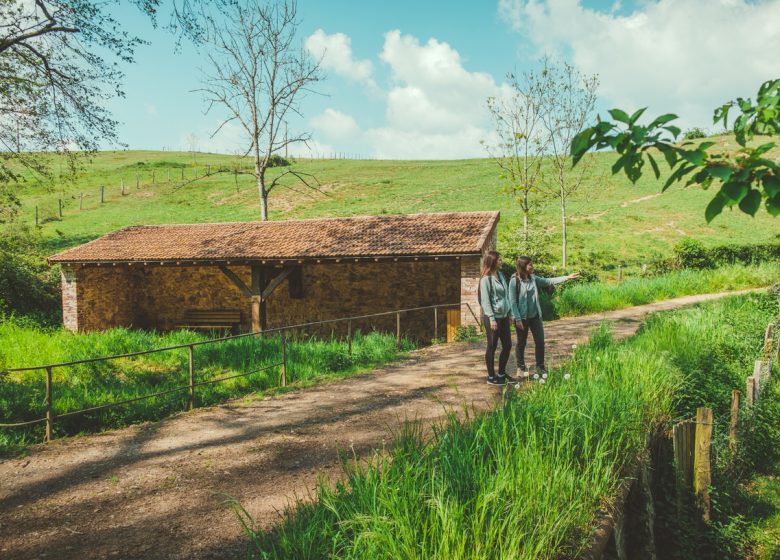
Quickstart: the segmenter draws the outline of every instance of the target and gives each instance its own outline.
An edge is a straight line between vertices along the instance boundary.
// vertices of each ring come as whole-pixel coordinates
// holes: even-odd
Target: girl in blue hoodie
[[[546,278],[534,275],[534,268],[531,258],[526,256],[520,256],[516,264],[516,272],[511,278],[508,289],[512,315],[514,319],[517,338],[516,353],[518,372],[518,376],[523,379],[528,378],[528,369],[525,364],[524,354],[529,330],[531,331],[534,341],[537,373],[541,374],[546,371],[545,363],[544,333],[541,308],[538,295],[539,289],[560,284],[579,277],[579,273],[551,278]]]

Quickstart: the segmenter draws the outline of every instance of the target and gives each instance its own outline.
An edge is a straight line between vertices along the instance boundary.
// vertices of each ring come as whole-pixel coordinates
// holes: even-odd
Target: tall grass
[[[681,270],[658,276],[642,278],[633,278],[617,284],[598,283],[586,283],[569,285],[559,291],[552,300],[552,308],[547,308],[547,316],[576,316],[624,308],[682,296],[767,286],[780,280],[780,263],[767,262],[749,266],[730,265],[710,270]]]
[[[58,368],[54,369],[54,403],[55,415],[168,390],[188,384],[188,357],[186,348],[163,352]],[[97,333],[74,335],[61,329],[43,329],[22,321],[10,320],[0,324],[0,367],[7,368],[79,360],[202,341],[207,339],[206,335],[185,331],[162,334],[117,328]],[[201,382],[253,371],[250,375],[197,387],[196,394],[198,406],[213,404],[254,391],[265,391],[279,386],[281,352],[281,339],[277,337],[245,337],[194,347],[196,381]],[[377,333],[363,335],[357,332],[349,355],[345,341],[308,339],[290,341],[287,350],[287,383],[307,384],[326,377],[343,376],[395,359],[398,354],[394,337]],[[55,436],[122,426],[141,421],[160,419],[183,409],[187,396],[185,390],[110,409],[86,413],[57,420],[55,424]],[[44,413],[45,380],[43,371],[9,373],[0,379],[0,419],[10,422],[41,418]],[[40,441],[42,426],[29,429],[0,429],[0,452],[30,441]],[[413,345],[404,339],[401,351],[408,351]]]
[[[636,338],[624,343],[613,342],[605,328],[596,333],[588,346],[578,348],[571,361],[542,384],[510,396],[498,410],[463,419],[453,416],[426,441],[414,427],[407,428],[386,455],[377,456],[368,466],[346,464],[345,479],[334,487],[321,483],[316,501],[300,504],[286,511],[278,526],[270,532],[254,531],[250,515],[237,506],[258,558],[343,558],[552,559],[573,557],[582,551],[599,508],[610,503],[628,462],[647,446],[649,435],[672,419],[688,412],[681,405],[692,360],[715,340],[736,351],[751,348],[771,316],[766,296],[751,296],[712,303],[692,311],[681,311],[655,318]],[[737,317],[746,322],[732,323],[727,317]]]

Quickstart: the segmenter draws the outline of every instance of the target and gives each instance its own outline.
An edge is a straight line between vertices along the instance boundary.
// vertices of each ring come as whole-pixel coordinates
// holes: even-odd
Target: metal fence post
[[[46,385],[45,389],[46,393],[46,413],[45,436],[44,442],[48,442],[52,440],[53,432],[53,423],[54,419],[53,408],[53,399],[52,386],[53,382],[52,367],[50,366],[45,368],[46,370]]]
[[[188,399],[187,410],[193,410],[195,406],[195,388],[194,365],[194,347],[191,345],[188,346],[188,374],[189,378]]]
[[[347,336],[348,340],[348,351],[349,355],[352,355],[352,321],[353,320],[349,319],[348,324],[348,332]]]
[[[287,338],[286,331],[282,329],[281,333],[282,349],[282,382],[283,386],[286,386],[287,380],[287,364],[288,366]]]
[[[434,307],[434,338],[433,336],[434,342],[438,339],[438,307]]]
[[[396,312],[396,348],[400,350],[401,342],[401,325],[400,312]]]

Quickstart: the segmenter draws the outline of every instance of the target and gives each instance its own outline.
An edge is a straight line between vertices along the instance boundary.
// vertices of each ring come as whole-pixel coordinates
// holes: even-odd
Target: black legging
[[[504,376],[506,373],[506,367],[511,351],[511,334],[510,327],[511,317],[507,317],[495,320],[498,326],[496,331],[491,330],[490,320],[485,314],[482,317],[487,337],[487,345],[485,358],[488,374],[491,378],[496,376],[494,362],[494,357],[499,341],[501,342],[501,352],[499,356],[499,369],[498,376]]]
[[[529,330],[531,331],[535,346],[535,356],[537,369],[544,369],[545,355],[545,347],[543,321],[539,316],[523,319],[523,329],[520,329],[515,323],[515,328],[517,336],[516,353],[517,366],[521,368],[525,366],[525,361],[524,354]]]

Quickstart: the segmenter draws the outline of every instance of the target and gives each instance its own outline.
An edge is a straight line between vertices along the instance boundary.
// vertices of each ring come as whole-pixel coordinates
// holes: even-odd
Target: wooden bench
[[[238,310],[188,310],[180,323],[175,326],[179,329],[200,330],[229,330],[235,333],[239,328],[241,324],[241,312]]]

